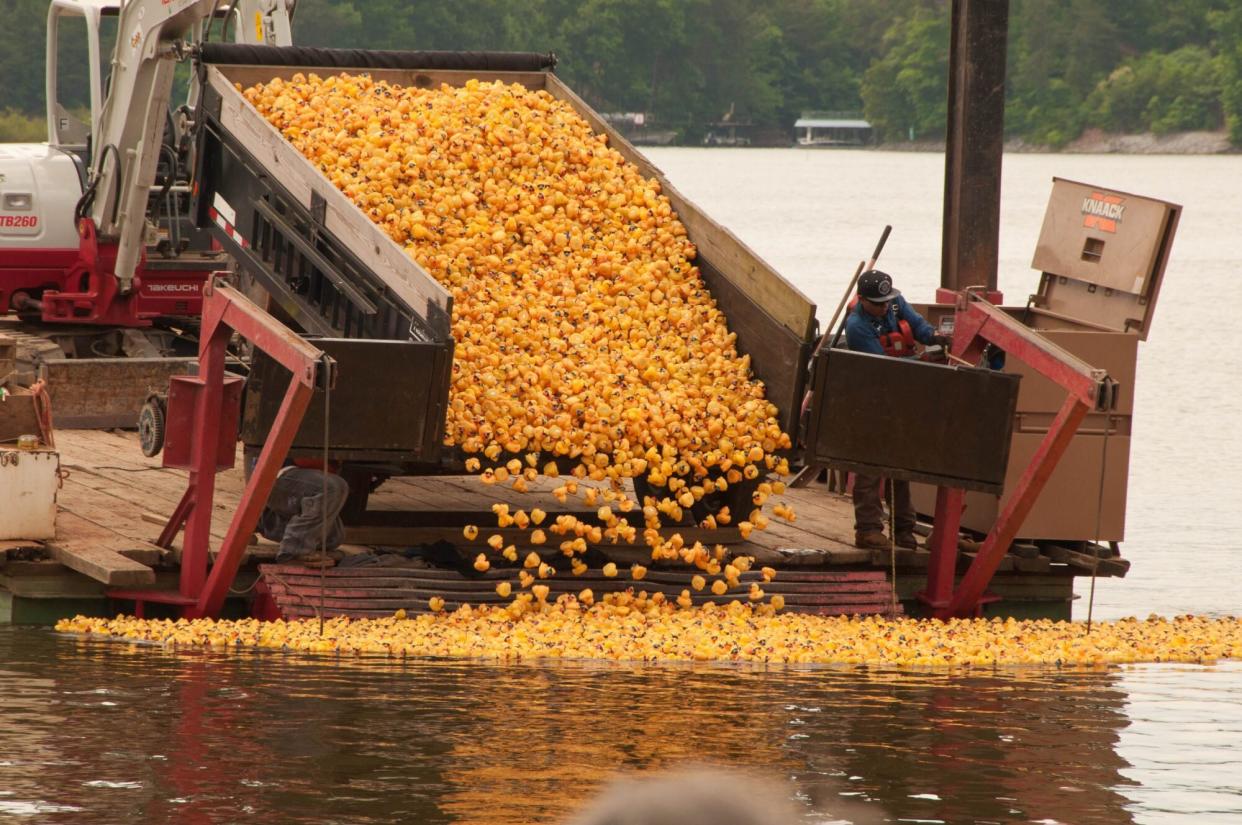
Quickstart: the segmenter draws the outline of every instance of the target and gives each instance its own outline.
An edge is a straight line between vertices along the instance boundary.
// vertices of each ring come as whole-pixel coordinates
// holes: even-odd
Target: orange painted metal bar
[[[193,421],[179,424],[192,427],[192,468],[189,473],[188,489],[193,491],[185,524],[180,571],[180,594],[191,599],[201,593],[206,579],[209,553],[218,439],[222,416],[225,353],[230,335],[229,329],[218,323],[219,312],[205,313],[200,346],[198,377],[203,387],[195,400]],[[213,301],[209,296],[205,301],[209,304]]]
[[[269,438],[265,443],[228,528],[210,573],[195,605],[184,612],[188,618],[217,615],[222,607],[229,588],[235,578],[250,537],[254,531],[285,457],[291,445],[312,395],[314,385],[293,379],[290,384],[274,421]]]
[[[145,601],[178,605],[184,617],[217,616],[235,577],[245,549],[318,383],[330,384],[334,377],[333,362],[320,351],[228,285],[207,283],[204,290],[198,382],[202,382],[189,420],[169,421],[172,426],[188,428],[192,437],[191,466],[187,489],[160,536],[160,544],[167,547],[185,524],[179,592],[143,591],[109,591],[114,598],[134,599],[136,613],[142,613]],[[292,377],[265,444],[210,571],[211,517],[221,429],[237,423],[223,421],[226,346],[234,331],[289,369]]]
[[[958,536],[965,493],[961,488],[938,487],[933,531],[928,541],[930,552],[926,589],[918,594],[918,598],[935,610],[946,608],[952,600],[958,551]]]
[[[956,306],[952,352],[954,356],[973,363],[979,358],[985,345],[991,343],[1028,365],[1069,392],[1073,396],[1094,409],[1100,400],[1099,386],[1108,379],[1106,371],[1093,367],[997,308],[966,293],[960,293]]]
[[[963,491],[941,488],[938,493],[927,588],[920,596],[938,618],[978,615],[985,600],[985,591],[1010,546],[1089,410],[1104,408],[1113,401],[1107,372],[1093,367],[967,290],[956,296],[952,355],[972,364],[981,359],[986,345],[994,345],[1065,389],[1068,395],[1044,438],[1022,474],[975,557],[955,590],[953,586],[957,554],[956,546]]]

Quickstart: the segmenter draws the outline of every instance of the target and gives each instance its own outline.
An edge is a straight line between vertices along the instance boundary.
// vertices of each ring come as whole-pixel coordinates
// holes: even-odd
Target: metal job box
[[[1181,210],[1180,205],[1056,177],[1031,266],[1042,272],[1039,287],[1026,307],[1010,307],[1005,310],[1055,344],[1095,367],[1106,370],[1119,389],[1115,410],[1088,413],[1018,534],[1025,539],[1121,541],[1124,537],[1127,485],[1138,342],[1146,339]],[[1012,358],[1004,371],[1021,376],[1005,488],[1011,489],[1039,445],[1065,397],[1065,391]],[[981,533],[989,530],[1006,498],[970,493],[961,526]],[[934,512],[935,488],[916,486],[911,490],[916,509],[928,515]],[[933,325],[954,311],[950,306],[932,305],[923,311]]]

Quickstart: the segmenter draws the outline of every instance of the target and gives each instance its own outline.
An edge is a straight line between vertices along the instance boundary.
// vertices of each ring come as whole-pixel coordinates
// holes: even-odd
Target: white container
[[[55,537],[56,495],[58,484],[59,454],[52,450],[40,449],[31,451],[0,448],[0,540],[19,539],[50,539]]]

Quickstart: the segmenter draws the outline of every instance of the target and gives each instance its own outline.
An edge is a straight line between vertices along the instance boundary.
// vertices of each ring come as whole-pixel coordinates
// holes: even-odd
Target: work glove
[[[944,348],[946,351],[949,350],[952,344],[952,337],[947,335],[935,334],[932,340],[932,345],[938,345]]]

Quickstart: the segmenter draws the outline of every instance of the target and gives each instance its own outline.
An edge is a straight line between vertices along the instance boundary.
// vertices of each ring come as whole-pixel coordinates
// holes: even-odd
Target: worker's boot
[[[897,533],[895,543],[897,547],[912,549],[918,550],[919,546],[918,540],[914,532],[910,531],[905,531]]]
[[[881,532],[861,532],[855,534],[855,546],[861,549],[872,550],[886,550],[890,548],[890,543],[887,537]]]

